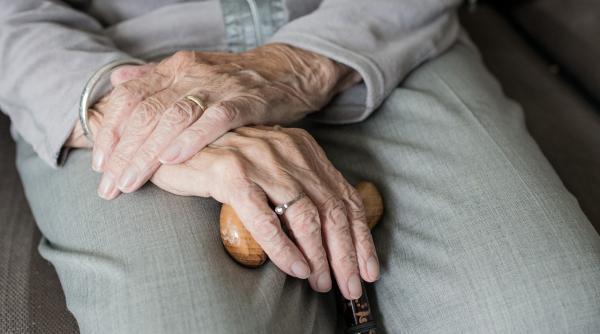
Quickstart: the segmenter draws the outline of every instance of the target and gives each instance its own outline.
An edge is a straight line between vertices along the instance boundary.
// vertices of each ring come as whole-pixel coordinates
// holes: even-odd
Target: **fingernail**
[[[104,162],[105,157],[104,153],[100,150],[96,150],[93,156],[92,169],[97,172],[100,172],[102,168],[102,166]]]
[[[129,167],[121,176],[119,179],[118,183],[118,187],[122,190],[134,184],[137,179],[137,173],[134,167]]]
[[[379,279],[380,271],[380,267],[377,258],[374,256],[372,256],[368,259],[367,264],[367,271],[371,279],[375,280]]]
[[[360,298],[362,294],[362,290],[360,278],[358,274],[354,274],[349,278],[348,283],[348,288],[350,295],[351,299],[356,299]]]
[[[331,278],[329,273],[326,272],[321,274],[317,280],[317,287],[320,292],[326,292],[330,290],[332,285],[332,283]]]
[[[292,273],[297,277],[303,279],[307,279],[310,274],[310,270],[308,266],[304,263],[301,261],[297,261],[292,264],[291,269]]]
[[[180,145],[178,144],[173,144],[164,151],[162,153],[160,156],[160,159],[159,159],[161,163],[167,163],[176,159],[180,154],[182,149]]]
[[[111,199],[111,198],[115,191],[114,183],[112,175],[108,174],[104,174],[98,188],[98,195],[103,198],[106,199]]]

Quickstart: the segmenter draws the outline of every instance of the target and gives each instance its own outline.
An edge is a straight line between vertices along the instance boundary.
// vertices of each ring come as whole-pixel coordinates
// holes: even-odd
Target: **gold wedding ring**
[[[185,100],[186,99],[193,102],[195,104],[199,107],[203,114],[206,111],[207,107],[204,103],[199,97],[192,95],[189,95],[185,96]]]

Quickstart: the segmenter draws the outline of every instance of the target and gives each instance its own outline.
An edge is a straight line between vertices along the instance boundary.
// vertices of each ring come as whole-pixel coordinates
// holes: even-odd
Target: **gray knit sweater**
[[[22,136],[48,164],[55,167],[62,146],[77,120],[77,102],[85,82],[98,68],[114,60],[133,57],[149,60],[161,58],[181,49],[240,51],[270,41],[282,42],[319,53],[352,67],[362,75],[363,82],[336,97],[330,105],[315,116],[320,120],[331,123],[361,122],[381,103],[389,92],[413,69],[424,61],[439,54],[454,42],[460,30],[454,9],[460,0],[228,0],[214,1],[148,0],[86,0],[55,1],[33,0],[0,0],[0,109],[11,117],[13,134]]]

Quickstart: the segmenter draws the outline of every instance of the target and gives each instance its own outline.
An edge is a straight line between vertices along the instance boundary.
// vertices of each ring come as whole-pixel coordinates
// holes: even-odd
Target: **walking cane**
[[[235,261],[247,267],[254,268],[258,267],[265,263],[267,259],[266,254],[245,228],[232,208],[228,205],[224,204],[221,209],[220,218],[220,233],[224,247]],[[346,333],[359,334],[376,334],[376,324],[363,281],[363,295],[357,300],[346,300],[340,293],[336,293],[345,325]],[[383,212],[383,201],[377,188],[371,182],[361,182],[357,184],[356,189],[363,201],[368,225],[372,229],[379,221]]]

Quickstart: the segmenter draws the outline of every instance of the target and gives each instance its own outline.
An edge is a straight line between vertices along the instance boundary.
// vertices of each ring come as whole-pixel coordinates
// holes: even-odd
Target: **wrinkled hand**
[[[356,299],[362,294],[359,276],[370,282],[378,280],[380,268],[360,197],[328,160],[323,151],[310,135],[303,130],[274,127],[259,127],[255,128],[241,128],[226,134],[184,163],[172,165],[161,165],[150,181],[163,189],[175,194],[209,197],[232,206],[248,230],[275,264],[286,273],[301,278],[307,278],[314,290],[325,292],[331,288],[330,264],[342,294],[349,299]],[[301,191],[308,195],[290,207],[282,217],[291,235],[293,241],[284,233],[279,220],[270,207],[269,203],[281,204],[295,197]],[[118,84],[145,73],[152,65],[146,67],[125,67],[113,73],[112,84]],[[95,134],[103,122],[103,115],[107,113],[108,99],[104,98],[94,106],[96,112],[90,113],[90,124]],[[74,147],[90,147],[78,124],[65,146]]]
[[[366,220],[361,200],[356,191],[330,163],[322,150],[310,135],[303,130],[274,127],[264,127],[250,128],[244,127],[226,134],[183,163],[174,165],[161,165],[150,181],[166,191],[180,195],[210,197],[232,206],[248,230],[274,263],[287,274],[303,279],[307,278],[312,288],[322,293],[331,289],[330,264],[342,294],[349,299],[357,299],[362,293],[359,276],[366,281],[372,282],[378,279],[380,270],[375,248]],[[306,196],[288,208],[282,218],[288,229],[291,239],[284,232],[278,217],[268,203],[283,204],[303,191]],[[101,123],[101,113],[92,113],[94,127]],[[104,109],[101,102],[95,108]],[[85,147],[85,145],[70,145],[76,147]],[[88,142],[83,138],[80,143]]]
[[[357,299],[362,293],[360,278],[372,282],[379,278],[379,266],[374,245],[366,220],[362,202],[357,192],[332,165],[321,148],[307,132],[301,129],[259,126],[255,127],[243,127],[227,133],[188,160],[178,165],[162,165],[150,180],[158,186],[174,194],[210,197],[232,206],[247,229],[279,268],[288,274],[303,279],[307,277],[313,289],[322,292],[331,289],[330,264],[342,293],[347,299]],[[282,217],[289,231],[291,239],[284,233],[278,217],[268,203],[281,204],[296,198],[301,191],[307,194],[288,208]]]
[[[161,163],[174,164],[185,161],[229,130],[248,124],[286,124],[297,120],[309,113],[321,109],[334,94],[359,80],[359,76],[349,68],[322,56],[281,44],[269,44],[247,52],[236,54],[181,51],[161,62],[146,75],[126,82],[115,87],[107,100],[107,108],[102,125],[98,132],[93,152],[93,168],[104,173],[98,192],[103,198],[112,199],[120,192],[133,192],[150,178]],[[204,112],[192,102],[184,98],[188,95],[198,96],[208,108]]]
[[[110,80],[112,86],[114,87],[133,79],[139,78],[149,73],[157,64],[152,63],[144,65],[124,65],[117,68],[111,73]],[[101,127],[104,119],[104,115],[109,107],[109,94],[101,98],[96,104],[89,109],[88,120],[89,125],[95,135]],[[69,137],[64,144],[65,147],[76,148],[90,148],[93,146],[86,137],[79,121],[77,121]]]

